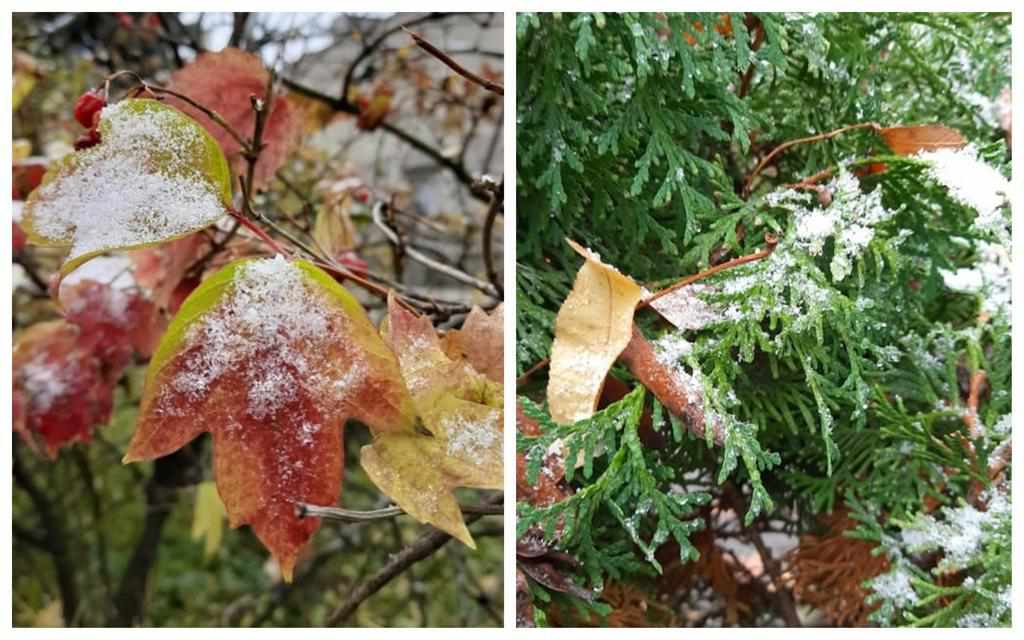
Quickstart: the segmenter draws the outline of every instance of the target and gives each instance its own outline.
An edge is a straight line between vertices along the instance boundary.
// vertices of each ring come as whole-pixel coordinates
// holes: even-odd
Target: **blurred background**
[[[473,304],[489,310],[500,304],[502,275],[503,107],[500,97],[461,77],[416,45],[402,27],[417,32],[475,74],[502,82],[502,14],[154,14],[13,14],[14,155],[14,217],[49,163],[70,152],[82,129],[72,114],[78,96],[118,71],[132,71],[111,82],[111,100],[121,97],[141,80],[157,85],[185,86],[188,66],[204,53],[231,47],[250,52],[275,74],[274,94],[285,99],[294,139],[283,152],[267,149],[271,171],[258,187],[253,203],[271,222],[384,287],[399,289],[441,330],[459,327]],[[228,529],[213,487],[209,435],[156,463],[121,465],[121,458],[134,427],[147,359],[138,353],[114,384],[112,405],[82,441],[64,445],[52,459],[14,436],[13,518],[13,618],[18,626],[318,626],[326,623],[374,626],[501,626],[503,519],[486,516],[470,527],[479,548],[474,552],[455,542],[409,567],[344,619],[334,616],[355,588],[430,529],[406,517],[353,524],[323,523],[289,585],[248,528]],[[47,291],[62,251],[20,244],[15,224],[13,308],[15,339],[27,328],[61,316]],[[366,429],[345,429],[347,461],[341,504],[348,509],[378,509],[389,503],[358,467],[358,450],[369,441]],[[197,280],[232,259],[258,252],[256,240],[226,222],[202,235],[203,263],[191,276]],[[136,289],[137,254],[100,259],[85,276],[110,287]],[[368,291],[350,286],[377,322],[385,302]],[[373,202],[390,204],[386,229],[371,219]],[[435,265],[408,258],[414,250]],[[465,502],[483,500],[467,490]]]

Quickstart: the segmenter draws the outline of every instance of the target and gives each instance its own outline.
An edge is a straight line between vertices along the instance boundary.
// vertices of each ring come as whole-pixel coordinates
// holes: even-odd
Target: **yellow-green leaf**
[[[373,482],[399,506],[419,521],[431,524],[470,546],[474,546],[452,491],[456,487],[501,489],[503,480],[502,445],[502,386],[475,371],[466,362],[454,362],[447,357],[430,322],[403,309],[392,295],[386,324],[382,331],[399,359],[403,378],[411,394],[425,433],[377,433],[372,444],[361,449],[361,464]]]
[[[197,489],[194,508],[192,535],[193,540],[205,540],[204,549],[205,558],[213,557],[219,549],[223,538],[225,511],[224,506],[217,492],[215,482],[207,481],[199,484]]]
[[[144,247],[182,236],[207,226],[222,216],[231,201],[231,181],[227,163],[217,143],[199,124],[175,109],[154,100],[127,99],[103,108],[98,126],[101,143],[68,155],[55,163],[25,204],[21,225],[32,243],[47,246],[70,248],[60,272],[65,275],[91,257],[113,249]]]

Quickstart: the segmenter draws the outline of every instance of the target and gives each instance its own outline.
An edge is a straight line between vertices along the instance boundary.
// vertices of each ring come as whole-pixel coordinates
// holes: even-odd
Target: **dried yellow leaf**
[[[345,252],[353,250],[357,243],[358,239],[356,230],[350,216],[350,212],[352,205],[352,196],[347,193],[323,206],[317,214],[313,231],[313,237],[319,247],[326,253],[334,259],[338,259]]]
[[[573,289],[562,305],[556,319],[555,336],[551,354],[547,395],[551,417],[557,423],[568,424],[587,418],[593,414],[608,371],[630,340],[635,308],[641,297],[641,287],[631,279],[600,260],[599,256],[570,240],[569,244],[586,260],[577,274]]]

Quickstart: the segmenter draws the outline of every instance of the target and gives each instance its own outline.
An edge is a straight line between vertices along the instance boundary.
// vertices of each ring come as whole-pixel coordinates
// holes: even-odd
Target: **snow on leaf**
[[[555,336],[552,348],[547,396],[552,419],[558,423],[572,423],[592,416],[609,368],[631,340],[634,310],[641,297],[641,287],[628,277],[602,262],[600,257],[569,240],[570,245],[586,259],[577,274],[573,289],[562,305],[556,319]]]
[[[109,420],[112,408],[113,389],[122,368],[111,369],[87,347],[80,343],[81,329],[63,319],[35,324],[19,336],[15,343],[12,364],[14,404],[14,428],[31,447],[36,448],[36,436],[40,438],[50,458],[55,458],[60,447],[77,441],[88,442],[96,426]]]
[[[428,319],[416,316],[402,308],[393,296],[389,300],[388,320],[383,332],[399,360],[403,377],[411,394],[424,430],[405,433],[377,433],[372,444],[361,449],[361,464],[374,483],[404,510],[418,520],[435,526],[470,546],[474,545],[452,491],[456,487],[501,489],[503,479],[502,454],[502,416],[503,396],[501,388],[463,363],[450,360],[441,348],[441,343]]]
[[[710,289],[709,285],[693,284],[678,289],[655,300],[650,306],[676,328],[683,330],[698,330],[718,319],[720,314],[699,296]]]
[[[150,363],[136,431],[124,459],[126,463],[171,454],[204,431],[213,433],[215,479],[232,527],[247,523],[279,562],[285,579],[289,579],[299,552],[319,526],[317,518],[296,518],[295,502],[332,506],[338,501],[343,469],[341,430],[347,418],[356,418],[383,433],[412,430],[413,412],[394,358],[355,299],[321,270],[303,261],[291,262],[278,258],[235,261],[209,278],[189,296],[170,325]]]
[[[499,384],[503,384],[503,305],[499,305],[488,314],[478,307],[474,306],[466,318],[461,329],[451,331],[444,337],[443,346],[446,353],[453,360],[464,359],[478,372]]]
[[[176,90],[217,113],[241,136],[251,136],[254,129],[255,116],[249,96],[264,97],[269,75],[257,55],[237,49],[227,48],[220,51],[200,54],[194,61],[172,74],[171,85]],[[284,163],[298,139],[303,124],[294,106],[282,95],[277,95],[265,108],[270,110],[264,126],[262,140],[264,144],[254,174],[254,188],[265,186]],[[246,165],[239,142],[220,126],[192,106],[172,97],[167,101],[197,120],[217,141],[231,164],[236,175],[245,175]]]
[[[33,244],[71,248],[61,270],[64,275],[98,254],[113,249],[146,246],[185,235],[217,220],[230,202],[231,190],[226,162],[214,140],[192,120],[172,108],[153,100],[127,99],[102,109],[99,127],[101,143],[63,157],[47,174],[41,186],[32,192],[25,205],[21,224]]]

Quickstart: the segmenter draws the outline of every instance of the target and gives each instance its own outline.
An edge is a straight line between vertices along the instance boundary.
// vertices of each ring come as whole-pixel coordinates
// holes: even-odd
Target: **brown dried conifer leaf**
[[[319,525],[318,519],[296,517],[295,502],[332,506],[338,501],[343,469],[342,428],[347,418],[355,418],[383,432],[413,431],[414,413],[393,356],[354,297],[322,271],[303,261],[290,262],[279,256],[271,259],[236,261],[206,280],[182,305],[150,363],[137,428],[124,459],[128,462],[157,458],[177,450],[205,430],[213,434],[215,480],[232,528],[247,523],[279,562],[284,578],[289,581],[297,556]]]
[[[570,240],[569,244],[586,260],[577,274],[573,289],[562,305],[557,316],[554,341],[552,347],[547,394],[551,417],[558,424],[572,423],[592,416],[608,371],[631,339],[634,311],[641,298],[641,287],[628,277],[602,262],[598,256]]]
[[[456,487],[499,489],[503,487],[502,441],[502,389],[463,363],[452,362],[442,351],[440,341],[428,319],[416,316],[406,310],[391,295],[388,319],[382,331],[398,358],[403,377],[426,433],[375,433],[374,442],[361,451],[361,464],[373,482],[400,507],[419,521],[431,524],[470,546],[475,547],[452,491]]]
[[[339,198],[321,207],[317,213],[312,234],[313,239],[326,254],[337,260],[346,253],[354,250],[358,242],[358,236],[350,212],[353,201],[351,193],[346,193]]]
[[[444,352],[453,360],[465,359],[477,371],[498,384],[503,384],[503,303],[488,313],[476,306],[471,309],[461,329],[450,331],[443,340]]]
[[[959,148],[964,146],[968,143],[957,130],[942,125],[932,124],[933,125],[899,126],[881,128],[879,132],[885,142],[895,154],[906,156],[913,155],[921,151],[930,151],[942,148]]]

